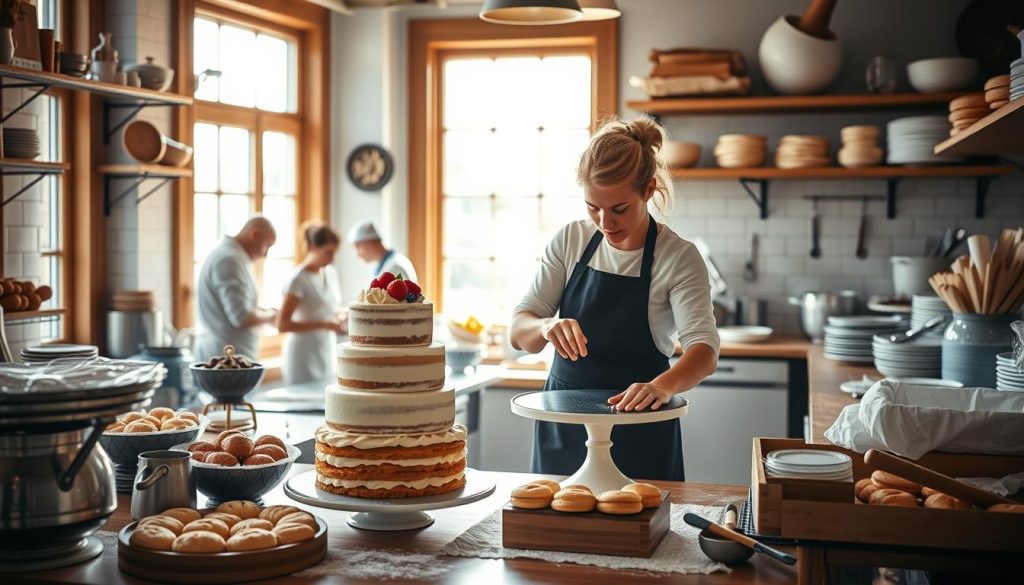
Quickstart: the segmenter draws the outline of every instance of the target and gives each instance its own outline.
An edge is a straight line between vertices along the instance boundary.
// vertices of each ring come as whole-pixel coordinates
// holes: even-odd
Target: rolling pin
[[[931,470],[886,452],[870,449],[864,455],[865,464],[871,468],[888,472],[903,478],[965,501],[983,508],[1002,503],[1012,504],[1018,503],[993,493],[983,490],[943,474]]]

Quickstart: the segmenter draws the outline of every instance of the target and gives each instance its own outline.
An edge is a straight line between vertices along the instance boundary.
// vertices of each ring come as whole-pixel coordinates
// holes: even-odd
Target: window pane
[[[283,133],[267,131],[263,133],[263,189],[265,194],[272,195],[294,195],[296,191],[296,180],[295,176],[296,164],[296,141],[294,136]]]
[[[218,131],[215,125],[197,122],[194,126],[194,188],[198,191],[215,191],[218,185],[217,174],[218,148]]]
[[[268,259],[263,262],[263,275],[262,298],[261,305],[269,307],[280,307],[283,299],[283,289],[287,284],[289,278],[295,267],[295,262],[291,259],[280,260],[274,259]]]
[[[492,198],[446,198],[444,212],[444,256],[468,258],[492,256],[491,242],[493,241]]]
[[[236,235],[251,215],[251,197],[244,195],[221,195],[219,199],[219,222],[221,230],[220,233],[224,235]]]
[[[285,40],[267,35],[259,34],[256,41],[258,60],[260,65],[260,71],[257,80],[258,107],[264,110],[278,112],[283,112],[289,109],[289,96],[292,85],[289,76],[289,49],[288,44]]]
[[[541,191],[545,197],[583,196],[582,188],[577,182],[576,171],[580,156],[587,147],[589,140],[589,131],[584,129],[574,130],[547,129],[540,135],[541,147]]]
[[[579,197],[549,198],[543,198],[543,214],[541,219],[540,232],[541,240],[546,244],[557,232],[561,227],[570,222],[588,218],[585,204],[582,196]]]
[[[227,126],[222,126],[220,130],[219,156],[220,191],[234,193],[250,193],[252,184],[250,163],[252,156],[252,150],[250,144],[250,133],[247,129]]]
[[[542,125],[542,111],[546,105],[541,99],[546,92],[540,83],[541,60],[535,57],[495,59],[495,74],[491,80],[494,90],[492,110],[496,116],[495,128],[504,129],[536,129]]]
[[[495,133],[493,152],[485,153],[494,163],[492,167],[495,193],[500,196],[537,196],[540,192],[540,133],[536,129],[516,130],[499,130]]]
[[[296,255],[295,245],[296,239],[296,214],[294,197],[280,196],[266,196],[263,200],[263,214],[273,222],[277,235],[276,243],[270,249],[268,255],[272,258],[283,258],[294,259]]]
[[[540,215],[540,198],[497,198],[494,203],[495,210],[493,227],[491,231],[486,232],[490,240],[496,243],[506,243],[506,245],[496,245],[494,251],[495,255],[504,256],[521,256],[527,253],[532,257],[537,255],[537,246],[540,241],[539,233]],[[508,243],[516,244],[510,247]]]
[[[194,258],[201,263],[219,242],[223,234],[219,229],[218,216],[218,206],[217,195],[210,193],[196,193],[194,197],[194,205],[193,250]]]
[[[538,258],[525,254],[515,257],[502,258],[495,262],[494,269],[493,299],[498,315],[506,315],[503,320],[506,320],[523,295],[527,293],[540,265]]]
[[[444,261],[445,307],[451,307],[466,315],[473,314],[484,317],[484,321],[489,321],[493,311],[493,303],[490,299],[492,263],[490,260],[474,260],[453,259]]]
[[[494,88],[490,80],[494,70],[493,59],[458,59],[445,62],[444,81],[444,128],[487,129],[494,126],[494,108],[491,102]]]
[[[541,109],[541,124],[545,127],[559,127],[588,128],[591,120],[591,75],[590,58],[583,56],[546,57],[540,64],[540,74],[533,83],[537,96],[543,105]]]
[[[208,69],[220,70],[219,57],[219,49],[218,26],[215,22],[197,17],[194,21],[194,71],[197,75]],[[219,79],[215,77],[206,77],[195,89],[195,98],[205,100],[216,101],[219,97]]]
[[[483,197],[491,195],[494,189],[494,176],[492,172],[492,161],[495,154],[493,148],[494,138],[493,133],[487,130],[454,130],[445,132],[444,157],[444,170],[443,187],[445,195],[464,197]]]
[[[220,102],[246,107],[254,107],[256,103],[256,82],[263,73],[263,65],[258,57],[255,32],[224,24],[220,28],[219,50],[220,56],[221,83]]]

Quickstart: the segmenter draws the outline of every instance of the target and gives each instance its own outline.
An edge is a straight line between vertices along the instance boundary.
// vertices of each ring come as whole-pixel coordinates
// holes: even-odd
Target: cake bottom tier
[[[318,473],[316,484],[317,488],[336,494],[351,497],[370,499],[383,499],[421,497],[442,494],[458,490],[465,486],[466,480],[465,475],[461,473],[457,477],[439,479],[444,481],[438,485],[417,482],[412,485],[400,482],[365,482],[361,480],[338,480],[323,476]]]

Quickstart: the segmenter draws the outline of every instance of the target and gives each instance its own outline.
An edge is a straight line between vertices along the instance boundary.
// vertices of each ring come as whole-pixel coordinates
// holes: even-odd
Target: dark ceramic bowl
[[[204,390],[220,402],[235,404],[241,402],[246,394],[258,386],[263,377],[265,369],[262,364],[254,364],[252,368],[236,369],[212,369],[203,367],[203,362],[196,362],[189,366],[196,384],[200,388]]]
[[[148,451],[166,450],[179,443],[194,441],[210,423],[209,419],[201,414],[199,425],[188,429],[169,431],[161,431],[142,433],[118,433],[104,432],[99,439],[100,444],[114,463],[118,465],[134,467],[138,462],[138,454]]]
[[[284,459],[266,465],[225,467],[192,460],[192,472],[195,478],[198,491],[217,503],[233,500],[248,500],[257,502],[261,501],[261,496],[272,490],[285,478],[293,462],[302,454],[296,446],[288,445],[288,456]],[[187,450],[189,443],[183,443],[172,447],[179,450]]]

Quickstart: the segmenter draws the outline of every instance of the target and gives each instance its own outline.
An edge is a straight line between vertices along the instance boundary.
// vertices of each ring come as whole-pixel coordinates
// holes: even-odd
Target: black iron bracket
[[[0,85],[0,89],[36,88],[35,92],[7,113],[0,118],[0,123],[6,123],[9,119],[27,106],[52,87],[48,84],[30,83],[14,83],[12,84],[4,84]]]
[[[162,177],[153,177],[147,173],[138,176],[128,177],[107,176],[105,179],[105,191],[104,212],[105,216],[110,217],[113,208],[128,196],[148,179],[153,178],[159,178],[158,183],[136,198],[135,203],[138,205],[172,180],[179,178],[174,176]],[[134,178],[131,184],[126,188],[121,191],[115,196],[110,196],[112,181],[119,180],[125,180]]]
[[[740,185],[747,194],[758,206],[760,219],[767,219],[768,215],[768,193],[769,181],[766,179],[741,178],[738,181]],[[750,185],[757,183],[759,193],[755,193]]]
[[[143,100],[127,103],[123,103],[104,101],[103,108],[104,144],[109,144],[110,140],[116,132],[125,126],[135,118],[144,108],[151,107],[177,107],[179,104]],[[112,126],[112,110],[128,110],[128,113]]]
[[[35,178],[9,197],[0,202],[0,208],[4,207],[41,181],[45,177],[49,175],[48,173],[43,173],[13,172],[15,173],[0,172],[0,175],[6,176],[36,174]]]

